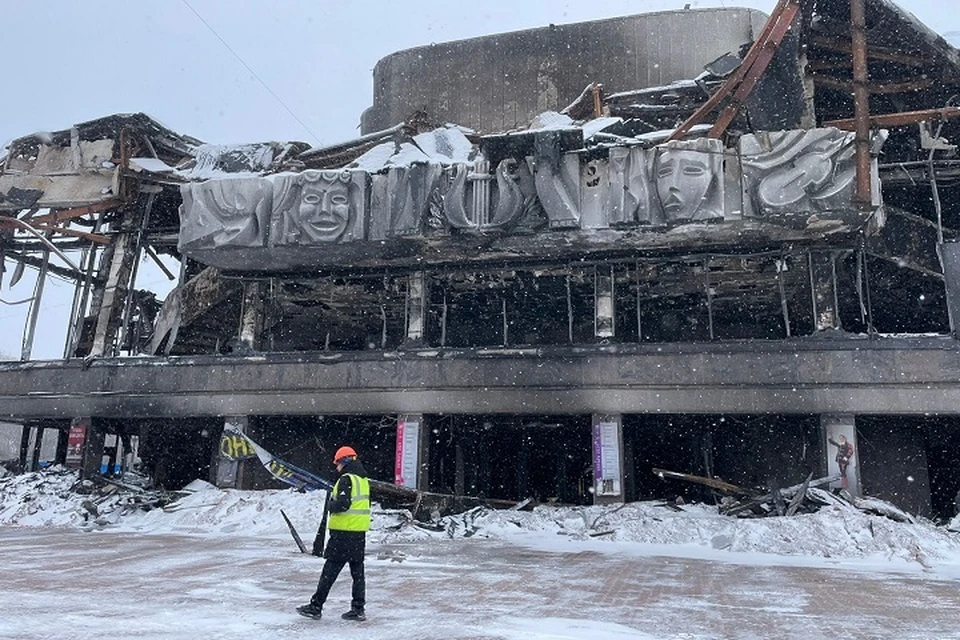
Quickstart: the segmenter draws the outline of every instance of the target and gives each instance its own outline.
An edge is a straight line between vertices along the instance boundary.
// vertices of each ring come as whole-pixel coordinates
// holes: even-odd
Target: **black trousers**
[[[331,588],[345,565],[349,563],[346,559],[327,559],[324,564],[315,594],[311,597],[311,602],[319,606],[324,604]],[[364,563],[362,559],[357,561],[349,561],[350,572],[352,579],[352,591],[351,608],[355,610],[363,610],[365,606],[365,586]]]

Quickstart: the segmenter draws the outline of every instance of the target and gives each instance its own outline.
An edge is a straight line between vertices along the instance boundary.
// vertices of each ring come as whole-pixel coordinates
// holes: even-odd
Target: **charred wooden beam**
[[[652,472],[659,477],[664,478],[676,479],[704,485],[728,493],[744,496],[758,496],[757,492],[753,490],[743,488],[738,486],[718,479],[671,471],[657,468],[653,468]]]
[[[931,66],[930,60],[921,56],[908,54],[891,49],[875,46],[868,46],[866,53],[868,59],[890,62],[912,67],[920,67]],[[853,51],[853,46],[851,42],[844,39],[834,38],[826,36],[815,36],[810,43],[815,47],[829,51],[851,55]]]
[[[928,88],[934,85],[936,81],[928,77],[920,77],[912,80],[900,82],[870,83],[865,84],[866,89],[869,94],[886,95],[912,92]],[[852,91],[856,86],[856,81],[843,80],[830,76],[818,74],[812,74],[812,78],[816,84],[847,92]]]
[[[803,483],[778,490],[781,496],[793,497],[787,511],[790,512],[790,509],[796,510],[793,504],[798,494],[802,496],[808,488],[815,487],[830,483],[839,480],[841,476],[839,474],[823,477],[813,480],[809,476]],[[723,515],[736,515],[750,510],[776,498],[773,491],[757,496],[749,500],[722,510]]]
[[[602,116],[603,102],[602,84],[594,82],[586,86],[579,96],[562,110],[561,113],[565,114],[576,120],[585,120]]]
[[[34,220],[32,226],[37,229],[61,234],[84,239],[100,244],[108,244],[112,241],[105,235],[90,233],[68,228],[45,224],[37,224]],[[0,227],[9,228],[20,228],[20,226],[15,219],[11,218],[0,217]]]
[[[373,499],[389,508],[410,508],[415,520],[429,520],[434,512],[438,512],[442,515],[461,512],[477,506],[487,506],[499,509],[523,509],[533,502],[528,499],[520,502],[505,500],[420,491],[386,482],[370,479],[370,486]]]

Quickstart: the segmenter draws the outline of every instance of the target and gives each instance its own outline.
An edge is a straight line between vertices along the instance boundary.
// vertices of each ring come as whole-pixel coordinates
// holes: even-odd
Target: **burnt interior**
[[[117,337],[111,353],[170,355],[372,351],[385,353],[407,349],[459,349],[780,340],[817,335],[816,293],[836,297],[837,334],[948,334],[951,330],[943,271],[935,245],[960,238],[960,161],[950,143],[960,140],[960,119],[930,119],[891,127],[877,158],[888,219],[882,227],[876,219],[850,235],[793,242],[754,236],[717,247],[690,242],[686,249],[563,253],[534,261],[526,258],[464,261],[424,268],[415,254],[388,267],[321,269],[307,273],[231,273],[228,277],[178,253],[180,179],[149,173],[123,175],[130,205],[76,216],[72,223],[90,233],[139,221],[139,244],[128,250],[139,259],[145,250],[181,260],[183,305],[176,332],[158,325],[160,303],[131,283],[110,316]],[[824,455],[816,416],[672,415],[623,415],[627,499],[674,498],[715,500],[704,487],[659,479],[649,469],[660,467],[717,477],[749,487],[792,484],[820,468]],[[591,502],[590,416],[429,415],[429,489],[456,494],[583,504]],[[789,33],[750,100],[724,136],[731,149],[738,136],[755,130],[827,125],[854,115],[849,3],[826,0],[803,0],[799,26]],[[948,517],[960,480],[960,426],[955,416],[857,416],[865,490],[922,509],[919,488],[927,487],[935,517]],[[886,114],[960,106],[955,49],[887,1],[868,1],[866,14],[871,114]],[[250,433],[278,456],[323,475],[330,475],[329,455],[340,443],[357,445],[373,478],[392,479],[396,416],[329,416],[252,416]],[[143,458],[162,487],[174,488],[209,473],[223,418],[184,418],[164,422],[125,420],[106,428],[140,432]],[[605,131],[613,139],[677,127],[704,103],[740,61],[733,55],[703,77],[676,85],[616,93],[603,99],[604,109],[624,121]],[[188,167],[196,140],[167,130],[141,113],[81,123],[75,127],[80,141],[112,140],[115,164],[141,155]],[[81,272],[55,267],[50,272],[90,290],[90,310],[71,320],[80,331],[73,356],[91,355],[113,251],[66,234],[52,238],[59,248],[92,251]],[[293,143],[280,153],[270,171],[341,166],[372,146],[368,140],[297,156],[306,146]],[[44,144],[69,147],[71,130],[15,140],[4,168],[29,169]],[[46,246],[0,225],[0,254],[36,268]],[[264,306],[253,347],[239,343],[245,288],[259,284]],[[423,332],[412,338],[408,326],[411,306],[423,304]],[[256,464],[246,466],[252,486],[276,486]],[[813,274],[811,255],[830,253],[833,271]],[[598,291],[610,286],[611,318],[598,315]],[[420,269],[425,283],[423,299],[411,295],[411,280]],[[28,209],[35,194],[10,192],[4,197]],[[416,134],[423,113],[388,136]],[[491,139],[485,152],[493,162],[510,153]],[[904,480],[893,483],[878,474],[889,472]],[[807,104],[801,81],[814,88]],[[0,215],[19,215],[8,207]]]

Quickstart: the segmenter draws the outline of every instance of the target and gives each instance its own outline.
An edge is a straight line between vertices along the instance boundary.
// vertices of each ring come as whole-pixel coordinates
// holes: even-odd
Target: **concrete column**
[[[838,309],[836,267],[836,252],[826,251],[812,251],[808,253],[810,273],[814,324],[816,332],[841,329]]]
[[[252,352],[261,350],[261,340],[263,331],[264,303],[264,298],[263,294],[264,284],[258,281],[244,282],[243,291],[243,301],[241,313],[239,333],[237,341],[241,352]]]
[[[426,272],[419,271],[408,275],[408,282],[406,304],[406,330],[405,345],[415,347],[424,345],[428,294],[428,286]]]
[[[236,458],[238,452],[232,452],[232,457],[227,457],[218,447],[214,462],[215,469],[212,474],[214,478],[214,484],[221,488],[243,488],[243,474],[244,467],[249,461]],[[247,434],[249,430],[249,418],[245,416],[226,416],[224,420],[224,427],[230,426],[242,433]],[[259,459],[251,458],[252,463],[259,464]]]
[[[853,414],[821,414],[821,425],[827,471],[829,475],[838,474],[842,476],[840,480],[829,485],[831,489],[844,489],[854,496],[861,496],[861,490],[859,452],[856,434],[855,418]]]
[[[615,335],[615,282],[612,266],[597,266],[594,280],[595,288],[594,294],[595,304],[595,339],[604,340],[611,338]]]
[[[54,460],[55,464],[58,464],[66,466],[66,458],[69,439],[69,428],[65,428],[61,426],[57,430],[57,445]]]
[[[401,414],[397,422],[395,472],[395,484],[401,486],[424,491],[428,490],[429,483],[427,458],[429,441],[427,436],[428,432],[423,414]]]
[[[951,332],[955,338],[960,338],[960,242],[945,242],[938,245],[944,274]]]
[[[622,416],[618,414],[593,414],[592,419],[592,433],[594,480],[594,504],[606,504],[624,501],[624,480],[623,435]]]
[[[32,427],[25,425],[21,429],[21,437],[18,460],[19,468],[24,471],[29,471],[28,465],[29,463],[29,447]]]
[[[35,430],[35,434],[30,462],[30,470],[35,471],[39,469],[39,465],[43,440],[44,428],[42,425],[38,425]]]
[[[103,458],[106,432],[101,427],[97,425],[97,421],[93,419],[89,419],[86,431],[86,439],[83,448],[81,467],[81,480],[100,475]]]

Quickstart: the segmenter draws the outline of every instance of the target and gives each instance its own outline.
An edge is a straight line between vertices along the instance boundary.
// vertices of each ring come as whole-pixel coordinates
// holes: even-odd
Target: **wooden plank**
[[[807,487],[813,487],[839,480],[841,476],[838,474],[822,477],[812,481],[808,480],[803,483],[782,489],[780,493],[796,497],[794,492],[802,488],[805,494]],[[761,496],[758,496],[748,501],[722,511],[723,515],[735,515],[742,512],[747,511],[765,502],[770,501],[773,497],[773,493],[768,493]]]
[[[867,51],[868,59],[894,62],[906,66],[917,67],[932,66],[931,61],[924,57],[902,53],[895,50],[874,46],[868,46]],[[815,47],[843,54],[852,55],[852,46],[851,41],[832,38],[825,36],[818,36],[813,38],[811,44]],[[845,69],[849,69],[850,63],[846,60],[843,64]]]
[[[810,472],[804,482],[791,500],[786,511],[786,516],[791,516],[795,513],[805,496],[814,472]]]
[[[666,470],[653,467],[652,472],[659,477],[664,478],[676,479],[705,485],[725,492],[748,496],[757,496],[755,491],[743,488],[736,485],[712,478],[710,478]]]

